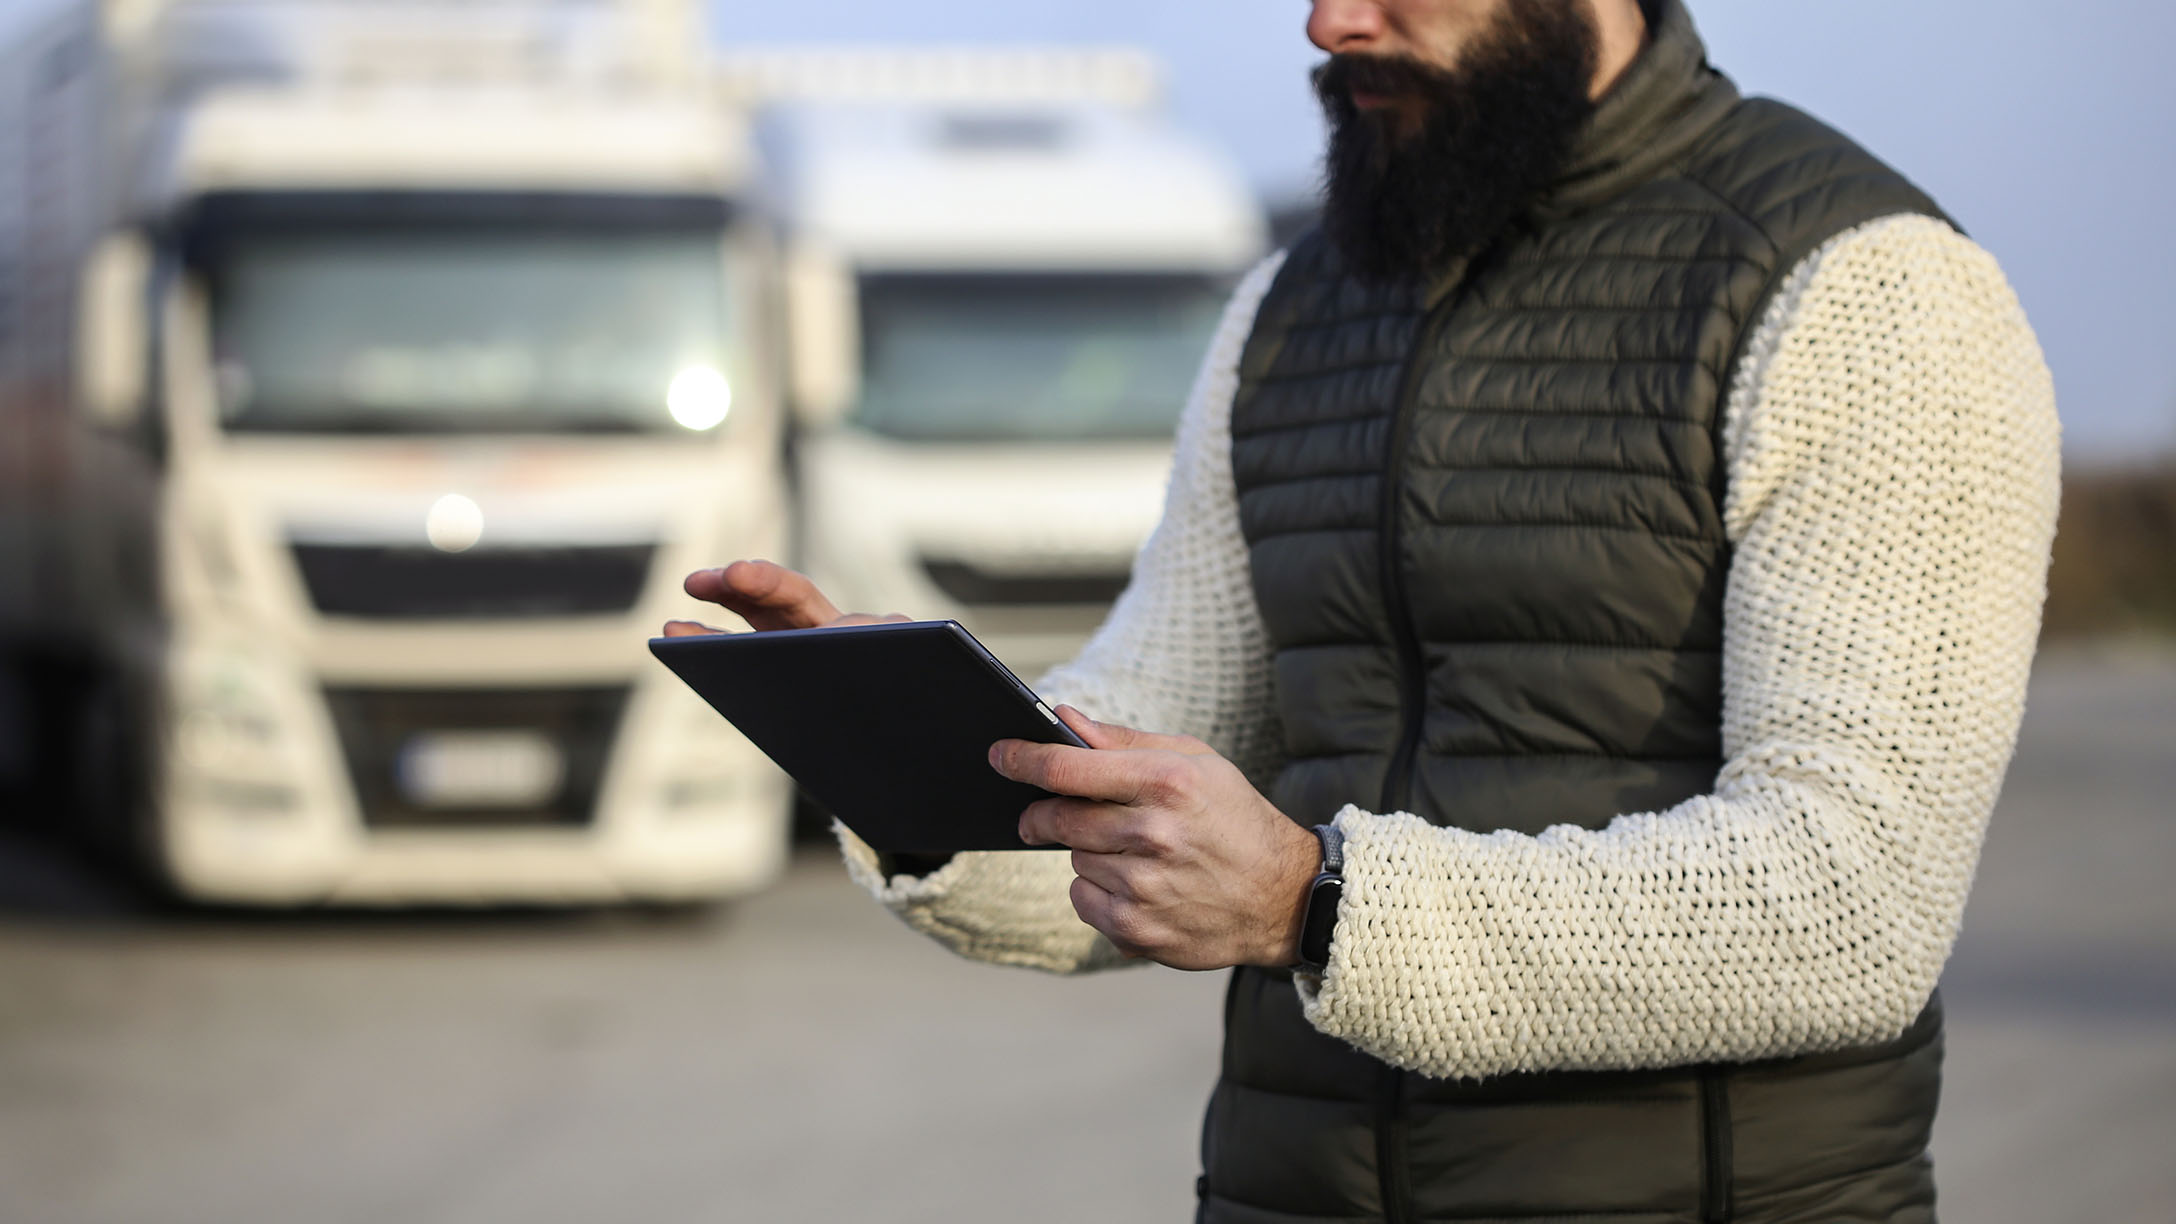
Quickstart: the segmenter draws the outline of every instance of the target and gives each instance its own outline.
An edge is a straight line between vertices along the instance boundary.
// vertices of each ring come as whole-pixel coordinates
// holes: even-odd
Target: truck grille
[[[356,617],[425,619],[516,618],[614,614],[630,610],[641,595],[655,549],[651,544],[544,548],[489,548],[450,554],[427,548],[297,544],[293,554],[314,607],[325,614]]]
[[[994,573],[964,562],[924,557],[923,568],[934,585],[954,601],[969,606],[1108,605],[1115,601],[1129,580],[1129,572],[1123,569],[1103,572]]]
[[[606,761],[628,696],[624,686],[550,690],[490,690],[328,689],[326,695],[357,794],[364,823],[367,827],[583,826],[592,821]],[[417,779],[418,755],[478,743],[521,744],[533,760],[550,762],[554,770],[532,794],[514,792],[496,797],[457,793],[434,797]]]

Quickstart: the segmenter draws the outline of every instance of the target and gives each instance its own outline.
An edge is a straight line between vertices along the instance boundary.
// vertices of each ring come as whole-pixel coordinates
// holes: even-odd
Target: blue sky
[[[1747,90],[1791,99],[1850,132],[1931,191],[2005,265],[2036,326],[2056,374],[2070,454],[2078,459],[2112,459],[2176,445],[2176,224],[2165,218],[2176,190],[2176,72],[2164,61],[2176,34],[2176,9],[2126,0],[1832,0],[1816,6],[1765,0],[1690,0],[1717,62]],[[1161,53],[1172,66],[1172,103],[1183,120],[1230,149],[1270,195],[1296,195],[1311,182],[1321,129],[1304,77],[1319,55],[1304,41],[1305,0],[794,0],[788,3],[712,0],[713,35],[729,42],[979,43],[1000,42],[1135,44]],[[0,0],[1,32],[56,0]]]

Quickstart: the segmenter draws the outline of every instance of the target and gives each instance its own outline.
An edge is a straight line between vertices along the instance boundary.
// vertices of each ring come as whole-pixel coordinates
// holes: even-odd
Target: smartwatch
[[[1342,897],[1343,835],[1334,825],[1324,824],[1313,829],[1321,844],[1323,854],[1321,867],[1309,889],[1300,931],[1298,965],[1300,969],[1319,974],[1326,969],[1339,906]]]

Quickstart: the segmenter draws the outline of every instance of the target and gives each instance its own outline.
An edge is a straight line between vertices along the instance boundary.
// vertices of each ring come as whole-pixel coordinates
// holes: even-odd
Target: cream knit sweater
[[[1346,835],[1345,893],[1326,973],[1296,979],[1313,1025],[1385,1061],[1432,1076],[1483,1077],[1512,1071],[1654,1067],[1777,1056],[1886,1040],[1902,1031],[1925,1003],[1949,952],[2020,717],[2055,519],[2059,449],[2051,380],[2019,305],[1991,257],[1937,220],[1896,216],[1842,235],[1799,266],[1760,324],[1726,408],[1727,528],[1735,555],[1725,602],[1723,768],[1713,791],[1661,812],[1626,813],[1598,833],[1562,825],[1537,836],[1438,829],[1411,815],[1362,810],[1289,813],[1307,824],[1334,818]],[[1229,419],[1239,354],[1279,256],[1242,282],[1213,343],[1181,423],[1164,520],[1140,553],[1133,582],[1081,656],[1042,679],[1038,691],[1108,721],[1199,736],[1265,784],[1280,763],[1269,645],[1253,595],[1231,473]],[[881,879],[869,848],[840,833],[853,875],[911,926],[972,958],[1071,973],[1126,963],[1070,909],[1064,851],[961,855],[931,876]]]

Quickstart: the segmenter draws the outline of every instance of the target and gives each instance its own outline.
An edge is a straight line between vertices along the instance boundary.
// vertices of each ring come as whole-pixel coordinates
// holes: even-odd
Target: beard
[[[1406,57],[1338,53],[1313,72],[1313,82],[1330,124],[1324,168],[1324,230],[1354,274],[1377,283],[1430,280],[1493,241],[1564,169],[1579,135],[1595,108],[1588,95],[1598,56],[1598,35],[1582,7],[1569,0],[1504,0],[1504,7],[1453,69],[1437,68]],[[1362,112],[1351,96],[1356,91],[1425,104],[1417,128],[1401,132],[1401,107]]]

